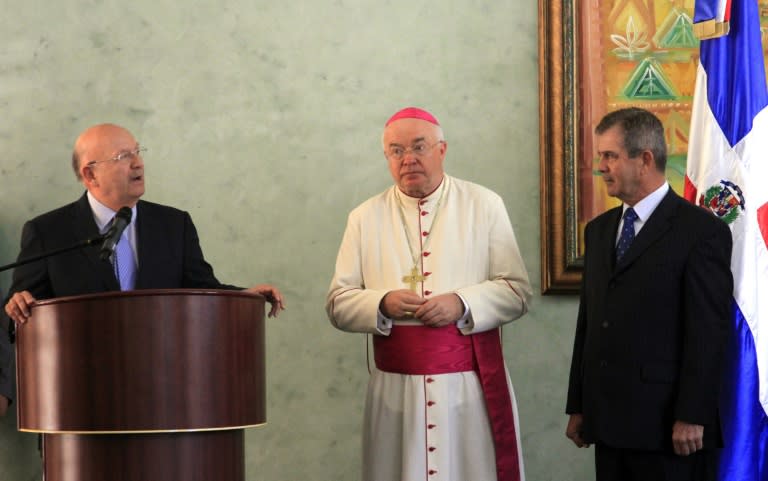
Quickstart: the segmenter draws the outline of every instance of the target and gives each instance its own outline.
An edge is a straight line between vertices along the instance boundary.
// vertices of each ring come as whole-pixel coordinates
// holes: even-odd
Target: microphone
[[[110,228],[104,236],[104,240],[100,252],[100,260],[107,260],[111,257],[122,234],[126,227],[130,224],[132,216],[132,209],[126,206],[121,208],[116,214],[113,220]]]

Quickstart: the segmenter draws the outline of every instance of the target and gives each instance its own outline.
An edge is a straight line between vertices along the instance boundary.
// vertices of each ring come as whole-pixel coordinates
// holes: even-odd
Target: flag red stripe
[[[687,174],[684,179],[684,198],[690,202],[695,204],[696,200],[697,188],[693,184]]]
[[[764,242],[768,249],[768,202],[759,208],[757,212],[757,216],[759,228]]]

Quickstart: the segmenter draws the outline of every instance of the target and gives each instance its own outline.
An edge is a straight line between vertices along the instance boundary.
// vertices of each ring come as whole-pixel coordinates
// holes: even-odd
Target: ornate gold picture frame
[[[578,291],[583,263],[578,252],[578,226],[576,220],[576,178],[574,170],[577,146],[576,95],[576,67],[574,59],[575,29],[574,5],[572,0],[539,0],[539,71],[540,181],[542,294],[571,293]]]

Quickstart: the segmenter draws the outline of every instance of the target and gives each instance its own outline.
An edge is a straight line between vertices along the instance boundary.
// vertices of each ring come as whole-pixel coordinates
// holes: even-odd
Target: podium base
[[[166,432],[134,434],[44,434],[42,440],[44,481],[199,481],[245,481],[244,446],[244,434],[242,429],[230,430],[190,432]]]

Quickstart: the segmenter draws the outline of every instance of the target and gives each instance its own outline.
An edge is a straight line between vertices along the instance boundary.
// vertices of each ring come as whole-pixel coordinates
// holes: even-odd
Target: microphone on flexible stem
[[[113,254],[116,246],[119,241],[122,234],[126,227],[130,224],[132,216],[132,209],[126,206],[121,208],[116,214],[108,231],[104,236],[104,240],[100,252],[100,260],[108,260]]]

